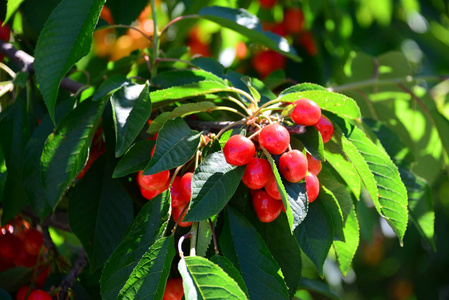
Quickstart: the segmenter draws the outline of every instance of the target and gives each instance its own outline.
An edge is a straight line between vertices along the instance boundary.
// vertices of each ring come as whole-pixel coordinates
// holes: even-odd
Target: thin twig
[[[83,250],[78,257],[74,264],[72,268],[64,279],[56,290],[59,290],[58,297],[58,299],[66,299],[67,297],[68,290],[72,287],[80,273],[81,273],[87,264],[88,261],[86,252]]]
[[[214,246],[214,248],[216,255],[219,255],[218,245],[217,243],[216,236],[213,223],[209,217],[208,221],[211,229],[212,235]]]
[[[185,257],[184,256],[184,252],[182,250],[182,245],[185,239],[187,238],[191,238],[192,237],[192,233],[190,230],[188,233],[180,237],[180,239],[178,241],[178,253],[181,258]]]

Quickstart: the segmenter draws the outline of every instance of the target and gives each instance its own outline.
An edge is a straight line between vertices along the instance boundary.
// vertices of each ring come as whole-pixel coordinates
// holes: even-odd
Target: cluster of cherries
[[[261,222],[270,222],[276,219],[284,208],[274,173],[267,159],[255,156],[256,152],[256,147],[252,140],[242,135],[233,135],[226,143],[223,150],[226,161],[231,165],[240,166],[247,165],[242,180],[247,187],[251,190],[253,206]],[[307,196],[310,204],[316,199],[319,193],[319,182],[317,175],[321,170],[321,162],[310,155],[295,149],[286,151],[290,145],[290,135],[287,129],[278,123],[273,123],[262,128],[257,136],[259,145],[264,148],[272,155],[280,155],[278,168],[282,176],[289,182],[297,183],[304,179],[306,183]],[[320,107],[310,99],[301,98],[294,103],[295,107],[290,114],[291,119],[297,124],[307,126],[315,126],[322,136],[323,142],[327,142],[333,137],[333,125],[326,117],[322,116]]]
[[[30,223],[17,216],[13,221],[0,228],[0,272],[11,268],[20,266],[32,269],[31,282],[31,286],[24,286],[16,293],[16,300],[33,299],[33,300],[42,299],[51,299],[47,292],[37,289],[42,287],[50,273],[50,265],[45,261],[44,257],[47,250],[44,245],[44,240],[42,232],[35,228],[31,227]]]

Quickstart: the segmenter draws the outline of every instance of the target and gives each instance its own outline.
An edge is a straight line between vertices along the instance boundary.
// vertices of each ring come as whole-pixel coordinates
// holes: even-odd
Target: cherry
[[[319,120],[321,116],[321,110],[319,106],[313,101],[305,98],[302,98],[294,102],[295,107],[290,115],[291,119],[297,124],[306,126],[310,126],[316,124]]]
[[[0,256],[6,260],[10,260],[14,258],[16,256],[20,249],[22,244],[21,240],[19,238],[8,231],[7,231],[3,234],[2,235],[0,231]]]
[[[270,196],[276,200],[281,200],[282,198],[279,191],[274,174],[271,174],[271,176],[268,182],[265,186],[265,190]]]
[[[265,186],[270,178],[271,172],[271,167],[268,161],[265,159],[253,157],[247,165],[244,173],[242,179],[245,185],[251,189],[260,189]]]
[[[320,187],[319,185],[319,181],[316,175],[310,172],[308,172],[305,177],[307,194],[308,200],[309,203],[313,202],[318,196]]]
[[[334,133],[334,128],[332,123],[327,117],[323,116],[321,116],[320,120],[314,126],[320,133],[322,137],[323,141],[323,143],[326,143],[331,140],[332,137]]]
[[[300,44],[304,47],[310,56],[316,56],[318,51],[314,36],[313,36],[312,32],[308,31],[306,32],[304,32],[300,35],[298,40]]]
[[[148,200],[150,200],[152,199],[163,192],[164,191],[169,187],[170,180],[168,180],[165,185],[161,188],[156,189],[152,190],[148,190],[140,187],[141,195]]]
[[[18,291],[16,295],[16,300],[23,300],[30,299],[26,297],[31,294],[36,289],[29,287],[31,286],[22,286]]]
[[[30,268],[36,265],[37,264],[38,256],[36,255],[32,255],[30,254],[22,247],[16,255],[13,261],[16,266],[24,266]]]
[[[182,278],[172,278],[167,281],[163,297],[163,300],[181,300],[184,294],[182,282]]]
[[[137,182],[139,186],[140,187],[144,189],[151,190],[156,190],[161,188],[165,186],[170,179],[170,173],[169,169],[164,171],[150,175],[143,175],[143,171],[139,171],[137,175]]]
[[[294,183],[301,181],[307,173],[307,160],[305,156],[301,151],[297,150],[292,150],[282,154],[279,161],[279,168],[280,172],[284,177],[287,180]]]
[[[48,266],[41,266],[35,269],[33,272],[32,278],[35,278],[35,285],[38,287],[42,287],[46,281],[50,273],[51,269],[50,265],[46,265]]]
[[[6,23],[4,26],[0,26],[0,34],[0,39],[6,42],[8,42],[10,38],[10,29],[8,25]],[[3,20],[0,20],[0,25],[3,23]]]
[[[298,8],[292,8],[285,11],[284,16],[284,24],[287,31],[287,32],[292,33],[299,33],[302,31],[304,20],[304,15],[302,11]]]
[[[313,173],[317,176],[320,172],[322,168],[322,164],[321,161],[315,158],[311,155],[308,153],[307,153],[308,171]]]
[[[181,184],[181,176],[176,176],[172,184],[172,186],[170,190],[171,198],[171,206],[174,207],[179,207],[184,206],[190,201],[184,197],[183,190]]]
[[[185,206],[181,207],[176,207],[172,208],[172,216],[174,221],[176,222],[180,216],[182,212],[183,211]],[[184,227],[188,227],[192,225],[192,222],[183,222],[182,220],[185,215],[187,211],[187,208],[186,210],[183,215],[182,215],[180,220],[178,223],[179,226]]]
[[[252,57],[251,63],[254,69],[263,79],[268,75],[275,70],[280,69],[284,69],[286,64],[286,58],[282,55],[272,50],[265,50],[257,53]]]
[[[46,292],[42,290],[36,290],[31,293],[27,299],[28,300],[52,300],[51,296]]]
[[[265,9],[269,9],[273,7],[276,4],[277,0],[259,0],[260,6]]]
[[[24,237],[23,246],[26,251],[31,255],[38,255],[44,243],[44,240],[43,236],[41,232],[35,229],[31,229],[25,233]]]
[[[265,223],[270,222],[276,219],[279,215],[283,206],[282,202],[274,199],[265,191],[258,191],[252,198],[253,206],[260,221]]]
[[[290,143],[290,137],[289,133],[285,127],[277,123],[275,123],[264,127],[260,132],[259,137],[259,141],[260,145],[264,147],[269,153],[274,154],[280,154],[284,152],[288,147]]]
[[[226,161],[230,164],[236,166],[241,166],[247,164],[255,154],[255,147],[253,142],[248,138],[242,135],[234,135],[229,138],[224,147],[223,151]]]
[[[1,272],[10,268],[14,267],[14,265],[13,261],[3,258],[4,257],[0,255],[0,272]]]
[[[187,202],[186,204],[190,201],[191,197],[191,185],[193,174],[192,172],[186,172],[182,177],[180,182],[181,188],[181,192],[185,201]]]

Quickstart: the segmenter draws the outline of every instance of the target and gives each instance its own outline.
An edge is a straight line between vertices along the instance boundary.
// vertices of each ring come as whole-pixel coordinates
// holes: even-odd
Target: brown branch
[[[68,212],[57,210],[45,218],[40,226],[49,226],[63,230],[69,232],[71,232],[69,225],[67,213]],[[41,221],[38,215],[33,211],[31,207],[26,207],[26,208],[22,210],[22,213],[29,217],[36,223],[40,224],[42,222]]]
[[[13,62],[22,68],[21,70],[24,72],[28,72],[34,74],[35,72],[33,62],[34,64],[34,58],[25,52],[17,49],[10,43],[5,42],[0,40],[0,53],[9,58]],[[66,77],[64,77],[61,82],[60,87],[72,93],[77,93],[80,89],[84,88],[85,85],[76,81],[70,79]]]
[[[87,264],[88,260],[86,252],[83,250],[78,257],[74,264],[72,268],[64,279],[56,290],[60,292],[52,299],[57,299],[61,300],[63,299],[67,299],[68,290],[72,287],[76,280]]]

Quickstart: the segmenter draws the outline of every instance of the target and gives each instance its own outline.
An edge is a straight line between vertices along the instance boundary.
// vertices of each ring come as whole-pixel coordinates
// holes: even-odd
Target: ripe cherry
[[[38,256],[39,255],[32,255],[27,252],[24,248],[25,247],[21,247],[21,248],[14,258],[14,260],[13,261],[16,266],[24,266],[30,268],[36,265],[37,264]]]
[[[255,147],[253,142],[248,138],[242,135],[235,135],[230,137],[223,148],[223,152],[226,160],[229,164],[237,166],[241,166],[247,164],[255,154]]]
[[[152,199],[163,192],[164,191],[169,187],[170,180],[168,180],[165,185],[161,188],[159,188],[152,190],[148,190],[140,187],[141,195],[148,200],[150,200]]]
[[[16,256],[20,249],[22,244],[21,240],[19,238],[8,231],[4,232],[6,233],[2,235],[0,230],[0,256],[6,260],[10,260],[14,258]]]
[[[26,297],[31,294],[36,289],[29,287],[31,286],[22,286],[18,291],[16,295],[16,300],[23,300],[30,299]]]
[[[180,216],[185,207],[185,206],[181,207],[173,207],[172,210],[172,216],[174,221],[176,222]],[[182,215],[180,220],[178,223],[179,226],[184,227],[188,227],[192,225],[192,222],[183,222],[182,220],[185,215],[187,211],[187,208],[186,210],[183,215]]]
[[[317,176],[320,172],[322,167],[322,165],[321,161],[318,160],[308,153],[307,152],[308,170],[308,171],[313,173]]]
[[[276,219],[279,215],[283,206],[283,202],[274,199],[265,191],[257,191],[252,198],[253,206],[260,221],[265,223],[270,222]]]
[[[313,202],[318,196],[320,187],[319,185],[319,181],[316,175],[310,172],[308,172],[305,177],[307,194],[308,200],[309,203]]]
[[[51,296],[46,292],[42,290],[36,290],[31,293],[27,299],[28,300],[52,300]]]
[[[291,119],[297,124],[306,126],[310,126],[316,124],[319,120],[321,116],[321,110],[319,106],[313,101],[305,98],[302,98],[294,102],[295,107],[290,115]]]
[[[285,11],[284,16],[284,23],[286,30],[290,33],[299,33],[302,31],[303,27],[304,19],[304,15],[302,11],[298,8],[292,8]]]
[[[268,182],[265,186],[265,190],[272,198],[276,200],[280,200],[282,199],[278,188],[274,174],[271,174],[270,178]]]
[[[143,175],[143,171],[139,171],[137,175],[137,182],[139,186],[140,187],[144,189],[150,190],[154,190],[159,189],[165,186],[169,180],[170,178],[170,173],[169,169],[164,171],[150,175]]]
[[[307,172],[307,160],[305,156],[301,151],[297,150],[292,150],[282,154],[279,161],[279,172],[283,175],[285,179],[291,182],[296,183],[302,180]]]
[[[8,25],[6,24],[3,26],[1,26],[1,25],[3,22],[3,20],[0,20],[0,35],[0,39],[6,42],[8,42],[10,38],[10,29]]]
[[[251,63],[254,69],[263,79],[272,72],[278,69],[284,69],[286,64],[286,58],[282,55],[272,50],[267,50],[265,51],[261,51],[255,54],[252,59]]]
[[[285,127],[277,123],[275,123],[264,127],[260,132],[259,137],[259,141],[260,145],[264,147],[269,153],[274,154],[280,154],[284,152],[288,147],[290,143],[290,137],[289,133]]]
[[[269,162],[265,159],[253,157],[247,165],[244,173],[242,179],[245,185],[251,189],[260,189],[265,186],[270,178],[272,172]]]
[[[277,0],[259,0],[260,6],[265,9],[269,9],[273,7],[276,4]]]
[[[191,197],[191,185],[193,174],[192,172],[186,172],[182,177],[180,181],[181,191],[183,197],[186,202],[186,204],[190,201]]]
[[[190,200],[184,198],[181,185],[181,176],[176,176],[172,184],[172,186],[170,190],[171,200],[171,206],[174,207],[178,207],[185,206],[189,201]]]
[[[182,278],[172,278],[167,281],[163,297],[163,300],[181,300],[184,294],[182,282]]]
[[[44,240],[43,236],[41,232],[35,229],[30,229],[30,230],[26,232],[24,237],[23,244],[24,249],[31,255],[38,255],[44,243]]]
[[[322,137],[323,141],[323,143],[326,143],[331,140],[332,137],[334,133],[334,128],[332,123],[327,117],[323,116],[321,116],[320,120],[314,126],[320,133]]]
[[[311,56],[316,56],[318,51],[314,36],[313,36],[312,32],[308,31],[301,33],[301,34],[298,39],[299,43],[306,49],[307,53]]]

